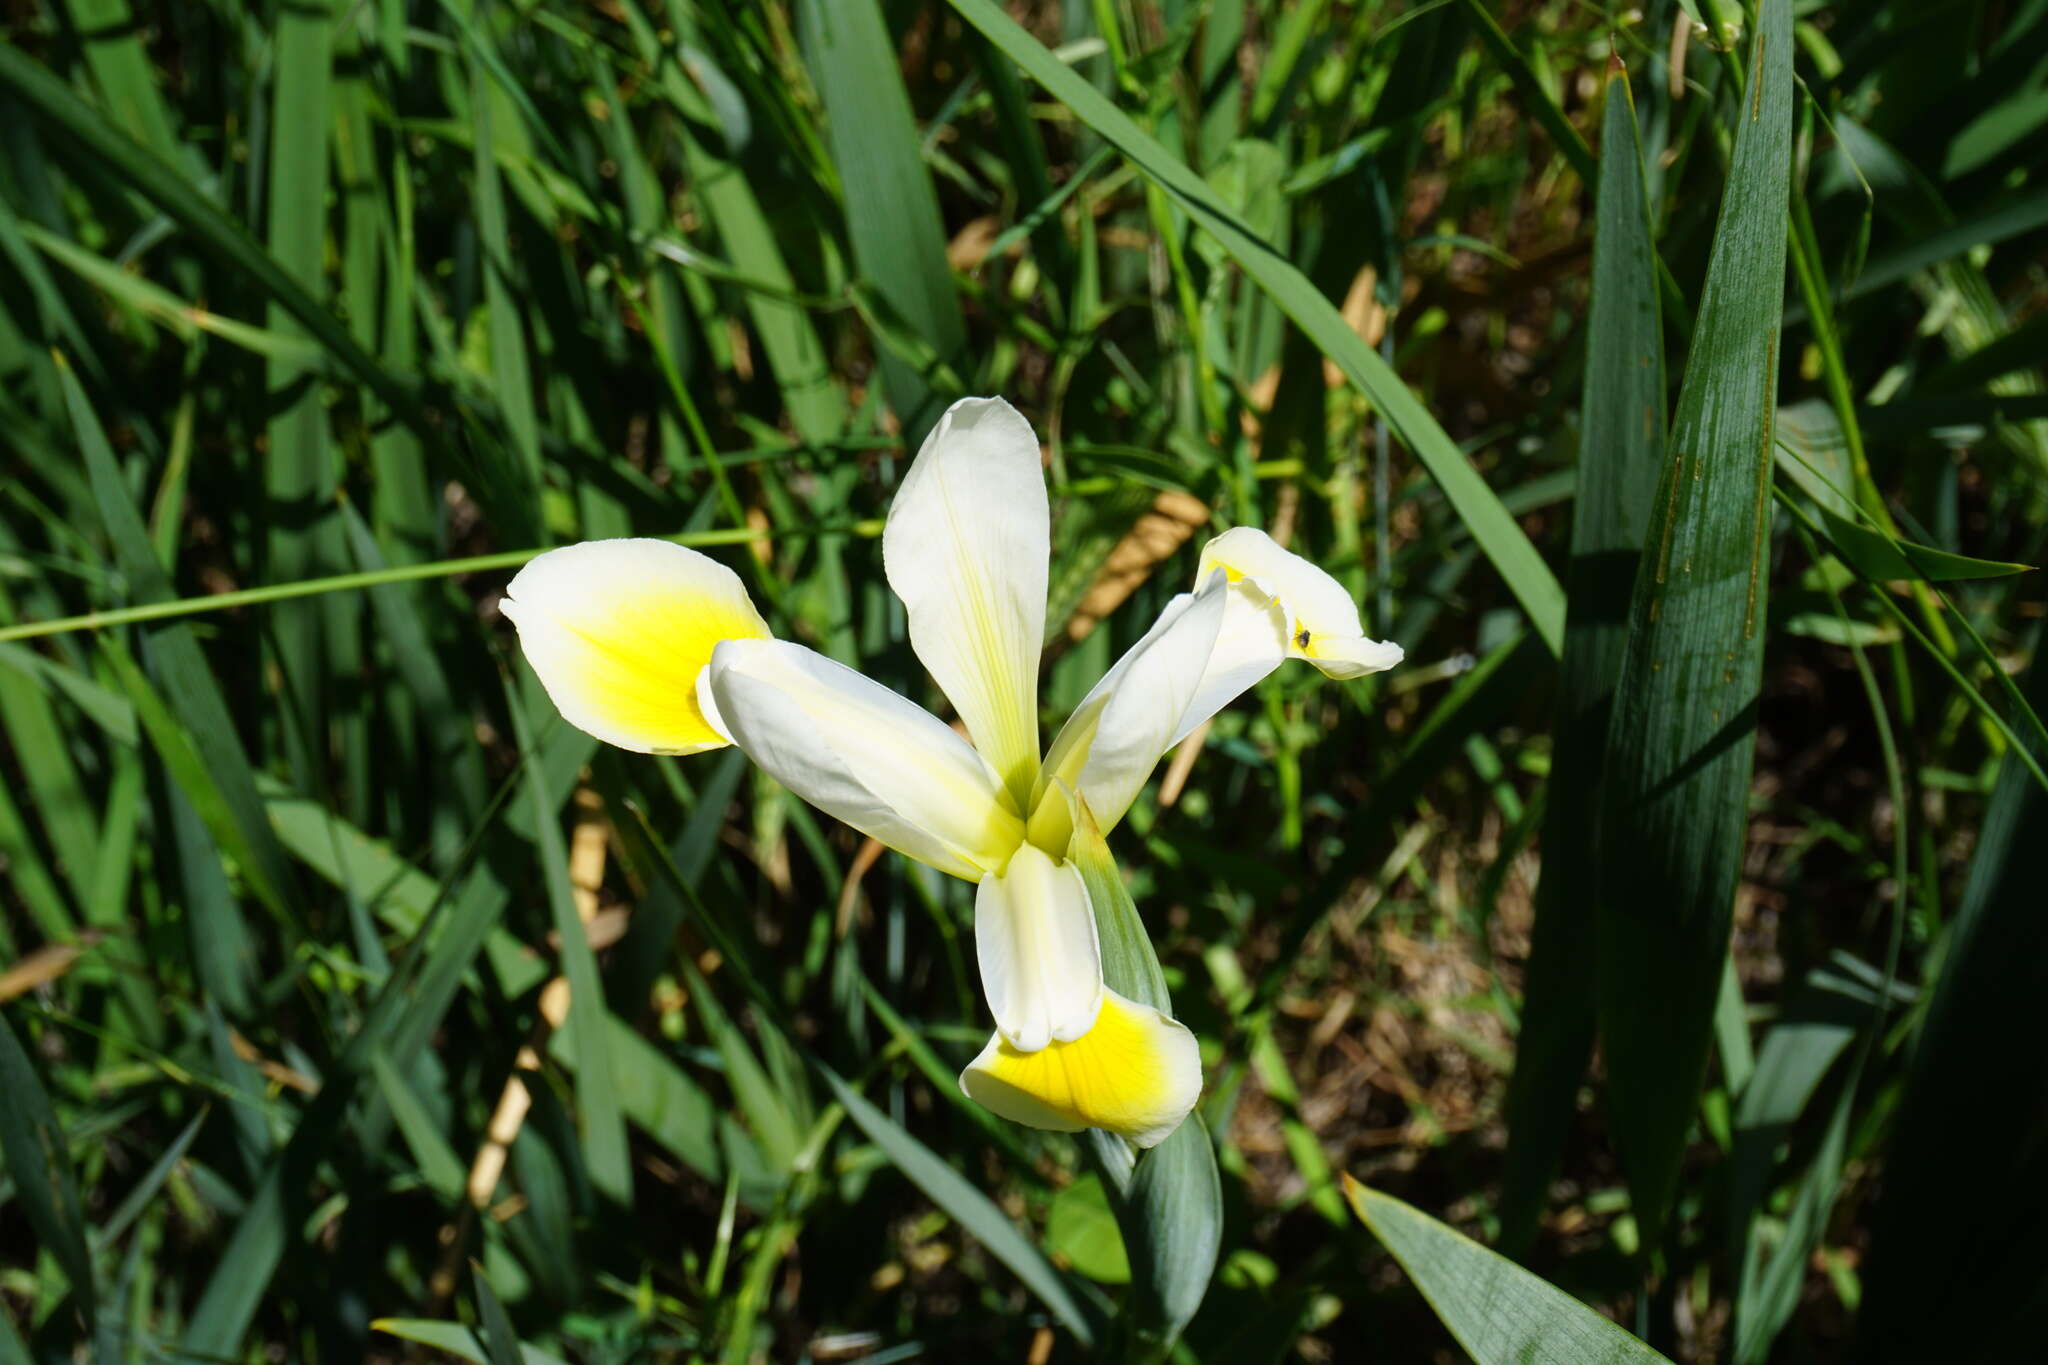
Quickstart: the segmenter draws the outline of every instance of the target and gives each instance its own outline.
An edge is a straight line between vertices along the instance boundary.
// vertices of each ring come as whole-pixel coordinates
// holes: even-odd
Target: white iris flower
[[[1069,851],[1079,802],[1105,834],[1122,817],[1163,753],[1290,656],[1344,679],[1393,667],[1402,649],[1364,638],[1356,605],[1337,581],[1253,528],[1234,528],[1204,548],[1193,593],[1180,594],[1083,701],[1040,758],[1037,694],[1051,536],[1039,444],[1027,421],[1002,399],[967,399],[952,405],[927,439],[893,500],[883,538],[885,574],[907,609],[910,642],[972,736],[972,745],[930,712],[802,644],[774,639],[734,573],[701,553],[653,538],[586,542],[539,555],[513,579],[503,604],[531,664],[566,719],[598,738],[634,751],[684,755],[732,744],[808,802],[909,857],[976,884],[975,935],[980,975],[997,1032],[960,1078],[965,1093],[1003,1117],[1050,1130],[1104,1127],[1147,1147],[1169,1136],[1199,1097],[1200,1067],[1194,1036],[1174,1019],[1105,988],[1094,911]]]

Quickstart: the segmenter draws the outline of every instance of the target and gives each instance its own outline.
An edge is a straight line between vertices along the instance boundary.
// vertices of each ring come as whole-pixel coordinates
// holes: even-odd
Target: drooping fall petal
[[[770,633],[736,574],[705,554],[667,541],[635,538],[586,542],[549,551],[530,561],[510,582],[499,609],[517,628],[523,652],[565,720],[602,740],[638,752],[684,754],[722,747],[728,739],[708,722],[698,703],[696,682],[721,641],[769,637]]]
[[[1020,1051],[998,1032],[959,1078],[964,1093],[1000,1116],[1034,1127],[1064,1132],[1098,1127],[1120,1134],[1141,1147],[1151,1147],[1172,1134],[1195,1104],[1201,1089],[1200,1055],[1194,1036],[1181,1024],[1159,1011],[1106,990],[1095,1025],[1077,1039],[1054,1042],[1038,1051]]]
[[[743,640],[720,646],[700,683],[699,694],[706,717],[768,773],[811,804],[917,861],[974,882],[1005,865],[1022,836],[1022,821],[984,760],[948,726],[907,699],[814,651],[787,641]]]

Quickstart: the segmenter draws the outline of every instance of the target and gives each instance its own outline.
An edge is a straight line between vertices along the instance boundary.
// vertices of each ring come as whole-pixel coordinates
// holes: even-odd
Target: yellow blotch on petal
[[[516,624],[524,653],[566,721],[604,741],[642,753],[688,754],[724,746],[730,740],[707,718],[699,703],[696,681],[721,641],[770,637],[769,631],[734,572],[702,553],[659,539],[614,539],[570,545],[535,557],[511,582],[499,609]]]
[[[1156,1145],[1177,1129],[1201,1093],[1201,1067],[1196,1039],[1185,1027],[1162,1012],[1106,990],[1096,1024],[1083,1036],[1027,1053],[1017,1050],[997,1034],[960,1076],[962,1092],[1000,1116],[1033,1127],[1063,1132],[1097,1127],[1118,1133],[1144,1148]]]

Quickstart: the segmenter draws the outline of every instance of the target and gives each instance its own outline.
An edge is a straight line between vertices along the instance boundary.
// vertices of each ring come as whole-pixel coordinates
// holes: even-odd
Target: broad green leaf
[[[1645,194],[1640,140],[1626,72],[1615,71],[1607,79],[1598,187],[1577,488],[1572,521],[1572,555],[1549,796],[1542,836],[1543,861],[1515,1065],[1505,1106],[1511,1135],[1502,1204],[1501,1247],[1517,1254],[1529,1244],[1564,1149],[1594,1034],[1594,888],[1599,856],[1599,808],[1609,719],[1626,643],[1628,596],[1640,559],[1666,440],[1664,362],[1651,213]]]
[[[1353,1210],[1406,1271],[1441,1320],[1478,1365],[1655,1365],[1669,1361],[1584,1303],[1400,1200],[1374,1191],[1346,1175],[1345,1190]]]
[[[1132,1272],[1119,1227],[1100,1177],[1087,1173],[1055,1195],[1047,1211],[1044,1249],[1049,1255],[1063,1259],[1081,1273],[1103,1284],[1129,1284]]]
[[[1130,1260],[1135,1301],[1127,1322],[1136,1337],[1157,1356],[1167,1354],[1202,1304],[1217,1263],[1224,1225],[1220,1179],[1210,1136],[1199,1113],[1191,1113],[1168,1139],[1139,1154],[1128,1187],[1117,1204]]]
[[[1132,1000],[1171,1013],[1167,984],[1147,932],[1102,833],[1085,802],[1077,797],[1072,803],[1076,818],[1068,855],[1082,875],[1094,913],[1106,985]]]
[[[1774,411],[1785,266],[1793,98],[1790,0],[1765,0],[1750,45],[1739,123],[1693,339],[1629,613],[1627,640],[1609,728],[1595,927],[1598,1013],[1609,1080],[1607,1107],[1645,1249],[1660,1246],[1707,1061],[1745,839],[1767,600]]]
[[[1191,1113],[1169,1138],[1134,1158],[1124,1141],[1099,1131],[1088,1134],[1091,1149],[1112,1189],[1112,1204],[1123,1232],[1132,1275],[1133,1302],[1124,1327],[1156,1354],[1169,1351],[1202,1303],[1217,1263],[1224,1220],[1220,1182],[1210,1137],[1198,1114]],[[1106,985],[1129,998],[1171,1013],[1171,1003],[1156,953],[1131,896],[1086,803],[1074,799],[1075,824],[1069,855],[1081,872],[1094,911]]]

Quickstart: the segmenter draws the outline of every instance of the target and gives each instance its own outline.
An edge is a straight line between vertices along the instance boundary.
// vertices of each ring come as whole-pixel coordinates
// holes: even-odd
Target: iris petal
[[[565,720],[604,741],[639,752],[685,754],[723,747],[728,739],[706,719],[697,699],[696,680],[721,642],[738,638],[767,638],[770,633],[733,571],[698,551],[657,539],[616,539],[581,543],[545,552],[528,563],[510,582],[499,610],[517,626],[522,650]]]
[[[983,880],[977,894],[974,920],[978,963],[984,991],[1000,1034],[1020,1051],[1029,1052],[1081,1036],[1093,1026],[1103,994],[1101,963],[1094,916],[1079,870],[1027,843],[1016,850],[1003,874]]]
[[[1192,1108],[1202,1088],[1199,1050],[1191,1032],[1164,1013],[1106,990],[1096,1024],[1080,1037],[1030,1052],[1019,1051],[998,1033],[960,1076],[963,1092],[999,1116],[1030,1126],[1062,1132],[1097,1127],[1118,1133],[1141,1147],[1151,1147],[1171,1135]]]
[[[1404,656],[1399,645],[1366,638],[1357,605],[1340,582],[1308,560],[1283,548],[1263,531],[1253,527],[1235,527],[1205,545],[1197,571],[1198,584],[1220,567],[1233,583],[1248,582],[1285,610],[1288,656],[1309,661],[1331,678],[1348,679],[1394,667]]]
[[[911,646],[957,711],[975,743],[1020,801],[1026,797],[1038,762],[1037,679],[1044,628],[1050,546],[1049,509],[1037,440],[1027,421],[1001,399],[963,399],[948,409],[921,448],[890,507],[883,538],[884,566],[890,585],[906,605]]]
[[[975,882],[1003,867],[1022,838],[1023,823],[983,759],[949,727],[906,698],[797,643],[772,641],[734,641],[718,648],[699,685],[705,713],[764,770],[811,804],[917,861]]]

